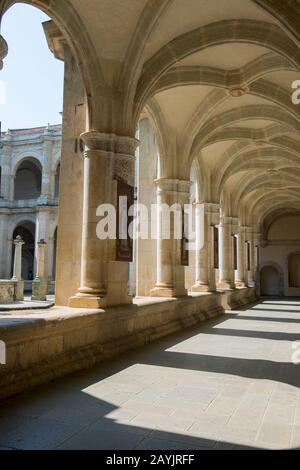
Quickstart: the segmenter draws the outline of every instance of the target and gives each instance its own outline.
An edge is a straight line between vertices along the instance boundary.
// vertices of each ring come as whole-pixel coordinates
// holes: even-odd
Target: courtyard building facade
[[[22,277],[25,282],[25,290],[30,292],[32,281],[36,275],[37,263],[37,245],[40,240],[44,239],[47,244],[46,274],[49,293],[53,293],[55,286],[56,254],[59,196],[59,183],[61,148],[61,126],[50,126],[30,129],[10,130],[1,134],[0,162],[1,172],[0,223],[1,230],[0,249],[0,279],[10,279],[13,273],[14,251],[13,242],[19,234],[25,243],[22,255]]]

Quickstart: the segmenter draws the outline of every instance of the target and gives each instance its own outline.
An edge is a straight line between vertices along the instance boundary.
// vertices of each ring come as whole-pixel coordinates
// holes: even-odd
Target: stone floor
[[[235,449],[263,448],[270,449],[300,448],[300,367],[292,363],[293,344],[300,339],[300,300],[268,300],[244,310],[229,312],[226,316],[202,325],[192,331],[185,331],[101,366],[61,380],[2,403],[0,407],[0,449],[148,449],[152,450]]]

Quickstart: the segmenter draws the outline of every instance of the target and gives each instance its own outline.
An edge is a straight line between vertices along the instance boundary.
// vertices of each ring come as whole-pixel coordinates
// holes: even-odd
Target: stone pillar
[[[8,234],[9,216],[5,214],[0,214],[0,231],[1,235],[0,240],[0,279],[4,279],[8,278],[11,274],[11,272],[7,277],[7,270],[8,256],[9,252],[8,247],[9,243],[8,238]]]
[[[220,210],[219,205],[210,203],[196,204],[196,283],[192,288],[192,292],[212,292],[216,290],[214,263],[214,255],[213,250],[214,244],[213,227],[219,224],[219,218]]]
[[[43,151],[43,161],[42,178],[42,182],[40,199],[40,203],[47,204],[51,199],[51,170],[51,164],[52,152],[53,142],[51,136],[48,129],[46,129],[44,134]]]
[[[256,276],[255,255],[255,250],[254,235],[253,228],[249,227],[247,231],[247,240],[250,244],[250,264],[248,276],[248,287],[255,287],[256,283]]]
[[[20,236],[16,236],[18,237],[14,240],[15,249],[14,258],[14,266],[12,282],[13,281],[15,285],[15,300],[18,301],[23,301],[24,299],[24,282],[22,279],[22,248],[25,243]]]
[[[174,218],[171,217],[171,211],[172,205],[175,210],[175,217],[182,220],[182,213],[185,204],[189,203],[191,181],[185,181],[174,179],[169,179],[161,178],[155,181],[157,188],[157,198],[158,220],[157,225],[158,229],[157,252],[157,280],[155,288],[151,292],[151,296],[156,297],[179,297],[187,295],[185,287],[185,268],[182,264],[182,225],[181,228],[181,233],[176,233],[176,228],[180,231],[180,227],[175,227]],[[170,223],[170,233],[165,233],[164,229],[167,225],[166,217],[169,217]],[[176,239],[176,237],[181,237],[181,239]]]
[[[234,281],[233,251],[232,230],[232,217],[222,217],[221,222],[219,226],[219,278],[218,287],[219,289],[228,290],[234,289],[235,286]]]
[[[149,233],[150,231],[150,218],[152,206],[156,204],[156,187],[154,183],[157,176],[158,151],[155,142],[155,132],[149,119],[145,118],[139,122],[139,139],[141,143],[139,149],[139,153],[137,173],[138,204],[141,204],[148,209],[148,213]],[[137,296],[150,296],[151,291],[154,287],[156,282],[156,240],[149,236],[148,239],[138,239],[136,245],[136,290]],[[141,213],[139,216],[139,222],[143,220]]]
[[[240,225],[239,228],[237,239],[237,261],[238,265],[236,283],[236,287],[243,288],[247,286],[246,263],[246,227]]]
[[[1,180],[1,186],[0,190],[1,192],[0,197],[5,201],[11,201],[11,188],[12,182],[11,167],[11,155],[12,151],[11,142],[12,139],[11,134],[7,133],[4,138],[2,142],[3,146],[2,151]]]
[[[116,240],[99,240],[96,231],[99,220],[96,214],[98,207],[102,204],[112,204],[115,208],[117,204],[117,181],[120,180],[132,185],[134,180],[134,171],[135,153],[138,143],[135,138],[123,137],[91,131],[84,134],[81,137],[85,145],[84,160],[84,187],[82,245],[81,268],[81,285],[76,295],[69,300],[70,307],[87,308],[103,308],[109,306],[131,303],[132,299],[128,294],[129,262],[116,262]]]
[[[46,274],[46,252],[47,244],[42,238],[38,244],[38,251],[37,270],[36,277],[32,284],[32,301],[46,301],[47,297],[47,282],[45,274]]]

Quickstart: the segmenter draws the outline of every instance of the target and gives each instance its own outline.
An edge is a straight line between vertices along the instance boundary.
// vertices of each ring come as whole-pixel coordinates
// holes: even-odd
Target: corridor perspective
[[[300,381],[299,366],[292,363],[293,346],[300,334],[300,299],[267,299],[243,309],[231,311],[196,328],[176,334],[87,371],[76,374],[3,402],[0,408],[0,445],[2,449],[139,449],[161,450],[228,449],[284,449],[300,447],[300,406],[299,387]]]

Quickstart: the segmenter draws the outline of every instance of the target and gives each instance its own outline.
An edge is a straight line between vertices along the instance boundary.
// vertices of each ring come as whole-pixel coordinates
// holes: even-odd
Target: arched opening
[[[35,199],[39,198],[41,194],[42,176],[42,169],[40,163],[35,159],[29,159],[24,160],[17,169],[15,177],[14,196],[14,200],[24,200]]]
[[[264,296],[279,296],[280,294],[280,279],[278,270],[275,267],[271,266],[265,266],[261,271],[261,277],[260,275],[261,285],[261,295]]]
[[[15,229],[13,233],[13,240],[15,240],[17,236],[21,236],[22,239],[25,243],[23,247],[22,254],[22,278],[24,281],[28,281],[26,287],[28,290],[30,282],[34,279],[35,252],[35,224],[29,221],[25,221],[27,222],[20,223]],[[12,258],[12,274],[13,272],[14,247],[13,249]]]
[[[300,253],[295,253],[291,255],[290,254],[288,266],[289,278],[289,287],[296,288],[300,288]]]

